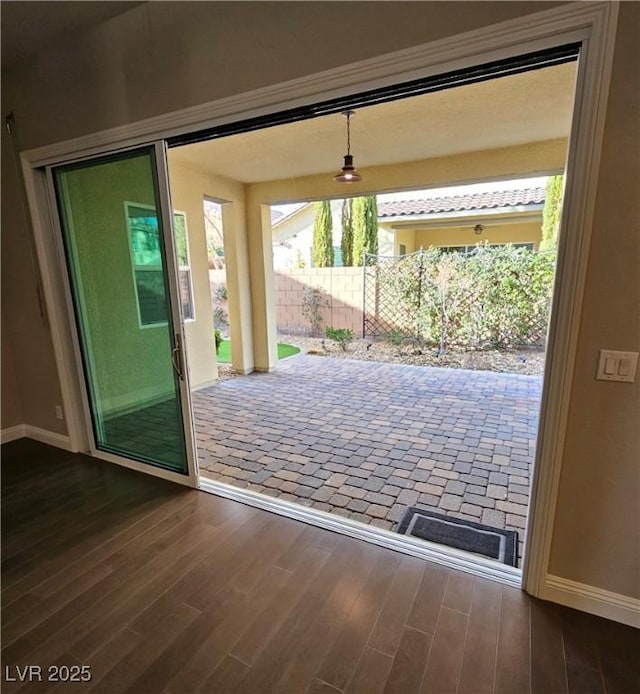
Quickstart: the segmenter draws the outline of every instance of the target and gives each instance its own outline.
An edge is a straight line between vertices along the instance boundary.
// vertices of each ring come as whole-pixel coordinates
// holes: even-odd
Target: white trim
[[[452,548],[443,549],[440,545],[392,532],[319,510],[264,495],[251,490],[241,489],[201,476],[199,480],[200,490],[226,498],[351,537],[461,571],[500,582],[515,587],[521,587],[521,570]]]
[[[59,448],[66,450],[72,450],[69,436],[43,429],[32,425],[25,424],[21,424],[4,429],[0,431],[0,442],[3,444],[23,438],[28,438]]]
[[[19,424],[0,430],[0,444],[8,443],[25,437],[26,425],[22,424]]]
[[[71,448],[69,436],[50,431],[34,426],[26,424],[25,427],[25,437],[59,448],[66,450],[71,450]]]
[[[84,384],[80,376],[82,369],[77,343],[75,321],[69,320],[73,313],[68,285],[68,277],[65,270],[66,265],[53,194],[53,183],[44,172],[32,168],[21,154],[22,170],[43,287],[57,370],[61,391],[63,409],[65,413],[71,451],[87,451],[90,445],[85,424],[84,403]]]
[[[590,21],[589,37],[584,40],[579,59],[573,119],[569,144],[552,309],[549,328],[538,436],[525,545],[529,550],[525,555],[523,569],[523,587],[529,594],[540,597],[543,593],[549,566],[568,417],[588,260],[595,202],[597,195],[597,180],[612,65],[618,14],[618,3],[592,4],[596,11]]]
[[[57,315],[61,310],[55,301],[61,297],[57,284],[49,282],[48,249],[51,221],[36,194],[38,167],[135,146],[164,138],[318,102],[574,42],[581,42],[574,116],[569,148],[568,173],[558,260],[558,281],[549,333],[549,358],[546,365],[540,432],[533,483],[523,579],[527,591],[538,596],[544,592],[552,538],[576,348],[597,185],[597,177],[618,16],[617,2],[571,3],[404,50],[213,102],[21,153],[48,308],[52,319],[52,335],[63,393],[63,404],[71,424],[74,412],[82,419],[66,372],[73,370],[72,351],[62,326],[66,319]]]
[[[544,599],[628,625],[640,629],[640,599],[630,597],[549,574],[546,579]]]
[[[190,486],[198,487],[198,463],[196,445],[196,437],[190,391],[190,377],[182,306],[179,295],[180,287],[179,283],[173,212],[169,182],[166,142],[157,140],[154,144],[155,173],[158,189],[159,216],[164,240],[164,259],[166,266],[168,292],[168,304],[173,332],[174,348],[179,348],[179,360],[181,364],[181,373],[176,378],[182,417],[186,458],[186,470]]]

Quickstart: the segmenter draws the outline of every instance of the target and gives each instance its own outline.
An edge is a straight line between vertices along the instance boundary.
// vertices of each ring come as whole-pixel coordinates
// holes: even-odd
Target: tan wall
[[[21,402],[20,385],[18,381],[18,375],[16,371],[9,338],[4,329],[2,331],[2,386],[0,428],[5,429],[24,423],[22,403]]]
[[[15,112],[22,149],[61,140],[304,75],[546,9],[554,3],[510,2],[442,3],[307,3],[187,3],[176,12],[176,3],[146,3],[92,31],[77,35],[3,78],[4,110]],[[640,20],[640,5],[621,3],[611,96],[607,111],[604,155],[595,207],[596,215],[569,421],[550,569],[559,576],[632,596],[639,595],[638,444],[640,384],[618,385],[593,381],[598,348],[638,349],[638,277],[639,237],[637,124],[639,119],[636,28]],[[50,339],[38,316],[25,241],[28,228],[15,202],[3,218],[3,230],[10,253],[3,253],[3,274],[11,271],[16,287],[4,298],[12,308],[9,322],[26,421],[56,431],[61,430],[52,413],[59,393]],[[17,201],[17,197],[3,177],[3,200]],[[359,27],[357,42],[353,40],[353,26]],[[455,179],[467,180],[462,168]]]
[[[12,157],[6,130],[2,127],[2,210],[1,268],[2,284],[2,374],[2,428],[19,423],[32,425],[57,433],[66,434],[65,422],[55,418],[55,404],[62,404],[62,399],[51,337],[47,324],[40,314],[28,236],[31,232],[22,202],[16,169]],[[12,390],[12,380],[3,376],[14,371],[17,377],[13,383],[19,386],[19,399]]]
[[[533,243],[536,250],[540,241],[541,233],[541,221],[531,223],[497,226],[492,227],[487,222],[485,231],[477,236],[472,230],[473,225],[455,228],[440,228],[416,229],[413,238],[413,245],[411,250],[407,244],[407,253],[419,250],[422,246],[425,250],[431,246],[461,246],[474,245],[480,243],[498,244],[513,243]],[[401,242],[406,244],[398,238],[396,250]]]
[[[199,237],[200,251],[198,281],[199,302],[209,319],[209,324],[201,323],[187,336],[190,362],[195,361],[189,368],[196,369],[199,376],[198,384],[207,383],[206,365],[212,344],[214,349],[211,300],[209,276],[206,261],[206,235],[204,229],[203,202],[204,196],[214,199],[222,204],[226,273],[226,281],[229,297],[229,319],[234,357],[234,367],[243,372],[250,371],[253,365],[251,314],[251,302],[248,283],[238,280],[249,276],[246,247],[246,211],[245,188],[243,184],[201,170],[184,161],[183,149],[169,149],[168,153],[172,199],[175,209],[179,208],[178,202],[185,199],[195,211],[199,207],[201,214],[198,218],[202,233]],[[247,353],[241,353],[242,342],[240,335],[246,336]]]
[[[147,2],[96,27],[64,36],[39,56],[16,66],[3,85],[5,112],[15,112],[23,149],[55,142],[248,91],[449,36],[553,7],[564,2],[409,2],[172,2]]]
[[[411,253],[416,250],[415,235],[415,231],[411,229],[401,229],[396,232],[396,254],[400,256],[400,246],[405,245],[405,253]]]
[[[169,154],[169,171],[173,209],[186,212],[190,260],[195,308],[195,320],[185,322],[185,334],[191,387],[196,388],[214,381],[217,377],[217,367],[213,329],[212,305],[209,285],[207,252],[203,203],[205,194],[211,194],[208,190],[211,184],[205,176],[174,161]]]
[[[340,267],[338,268],[312,268],[284,270],[277,272],[274,277],[276,317],[278,331],[296,333],[311,334],[311,326],[303,311],[305,287],[318,288],[322,293],[322,299],[325,304],[320,311],[322,318],[321,335],[326,327],[351,329],[356,337],[362,336],[363,277],[362,268],[356,267]]]
[[[606,123],[592,240],[578,345],[578,349],[550,567],[553,574],[630,596],[640,598],[640,372],[634,384],[602,382],[594,380],[599,348],[639,351],[640,347],[640,197],[638,193],[640,178],[640,89],[637,30],[640,25],[640,3],[622,3]]]

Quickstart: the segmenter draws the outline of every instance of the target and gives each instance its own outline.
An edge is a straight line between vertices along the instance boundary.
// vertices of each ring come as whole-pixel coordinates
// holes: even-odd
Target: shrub
[[[226,301],[228,298],[228,294],[227,289],[225,284],[220,284],[216,289],[215,293],[216,299],[222,302]]]
[[[391,345],[396,347],[400,347],[405,341],[405,337],[402,332],[396,330],[392,330],[381,335],[383,341]]]
[[[339,344],[343,351],[346,351],[348,344],[352,342],[353,338],[353,332],[351,329],[339,328],[333,328],[329,326],[326,329],[326,337]]]
[[[330,304],[320,289],[312,287],[305,287],[302,300],[302,312],[304,316],[310,323],[313,335],[319,336],[322,322],[321,308]]]
[[[220,346],[223,340],[223,338],[220,330],[215,328],[214,332],[215,344],[216,355],[220,354],[219,353]]]
[[[408,337],[414,337],[443,351],[452,346],[468,349],[506,348],[542,344],[545,338],[554,277],[555,256],[553,252],[536,252],[507,245],[498,247],[479,246],[472,254],[445,253],[435,248],[398,259],[378,259],[376,271],[376,299],[384,330],[383,338],[395,333]]]
[[[228,316],[226,312],[220,307],[216,307],[213,312],[214,324],[220,325],[228,323]]]

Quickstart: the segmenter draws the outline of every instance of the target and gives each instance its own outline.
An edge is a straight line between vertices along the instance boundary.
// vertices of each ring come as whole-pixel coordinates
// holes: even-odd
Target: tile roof
[[[387,217],[430,214],[461,211],[486,209],[537,204],[543,203],[545,199],[545,188],[538,187],[523,189],[476,193],[414,200],[383,202],[378,202],[378,217]]]

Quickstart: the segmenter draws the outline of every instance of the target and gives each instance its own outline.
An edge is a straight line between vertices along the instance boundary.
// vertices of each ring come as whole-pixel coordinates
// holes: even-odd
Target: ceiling
[[[576,62],[564,64],[359,109],[351,120],[352,153],[358,170],[365,175],[367,167],[404,162],[567,137],[570,131]],[[346,150],[346,123],[343,115],[334,114],[180,147],[170,150],[170,161],[181,161],[199,169],[246,183],[337,172]]]
[[[0,4],[1,22],[1,59],[3,68],[7,68],[20,61],[26,59],[63,35],[70,39],[69,33],[97,25],[115,16],[123,13],[143,3],[113,1],[109,2],[75,1],[47,1],[3,0]]]

